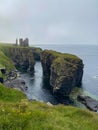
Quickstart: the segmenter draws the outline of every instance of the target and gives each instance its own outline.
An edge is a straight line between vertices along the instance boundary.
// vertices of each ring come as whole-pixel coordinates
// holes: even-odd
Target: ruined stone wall
[[[23,40],[23,38],[20,38],[19,41],[19,45],[23,47],[28,47],[29,45],[29,39],[27,38]],[[16,45],[18,45],[18,39],[16,39]]]

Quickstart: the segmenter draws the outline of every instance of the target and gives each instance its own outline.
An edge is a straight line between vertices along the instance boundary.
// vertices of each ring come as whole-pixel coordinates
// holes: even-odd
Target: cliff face
[[[9,56],[14,63],[14,64],[16,67],[17,68],[21,69],[25,71],[28,70],[31,72],[35,71],[34,70],[34,66],[35,62],[34,60],[33,51],[31,49],[27,48],[14,47],[10,47],[9,50]]]
[[[81,59],[73,55],[69,54],[62,54],[54,51],[48,50],[46,50],[42,52],[41,59],[43,70],[44,77],[49,79],[50,84],[53,92],[54,94],[60,96],[64,96],[70,94],[71,90],[76,86],[80,86],[81,84],[83,73],[83,64]]]
[[[23,47],[10,44],[0,44],[0,82],[3,82],[3,79],[7,76],[9,76],[6,74],[16,69],[15,68],[15,67],[20,70],[23,71],[28,71],[33,74],[34,70],[35,61],[40,60],[40,55],[42,50],[41,48],[31,47]]]
[[[30,47],[33,53],[34,59],[36,61],[40,61],[40,55],[42,51],[42,49],[41,48],[31,47]]]

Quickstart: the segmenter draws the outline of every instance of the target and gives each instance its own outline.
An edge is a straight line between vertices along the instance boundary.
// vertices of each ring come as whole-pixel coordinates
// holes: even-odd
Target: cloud
[[[0,9],[0,40],[7,41],[14,41],[16,37],[29,37],[31,42],[40,43],[69,43],[67,42],[76,43],[89,43],[93,44],[98,42],[98,36],[97,38],[98,32],[98,19],[97,14],[98,12],[96,0],[73,0],[44,0],[35,0],[37,1],[31,0],[26,0],[22,1],[18,0],[17,1],[13,0],[9,0],[9,4],[7,0],[1,0]]]

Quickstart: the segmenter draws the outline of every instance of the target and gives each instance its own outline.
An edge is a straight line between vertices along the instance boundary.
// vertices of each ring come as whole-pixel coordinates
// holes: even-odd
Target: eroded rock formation
[[[80,95],[78,95],[77,99],[84,104],[85,104],[85,106],[89,109],[93,111],[98,112],[98,101],[88,96]]]
[[[4,85],[10,88],[15,88],[20,90],[24,92],[27,90],[27,87],[24,80],[18,79],[14,79],[12,80],[8,80],[4,82]]]
[[[35,62],[33,54],[33,51],[31,49],[27,48],[14,47],[10,47],[12,48],[9,48],[9,56],[14,63],[14,66],[15,64],[16,68],[21,69],[25,71],[29,70],[31,72],[35,71],[34,70],[34,66]]]
[[[26,47],[13,46],[11,47],[6,47],[8,48],[5,47],[4,51],[5,55],[9,57],[14,63],[14,64],[16,67],[17,68],[25,71],[29,70],[31,73],[35,71],[34,70],[35,61],[40,61],[40,55],[42,51],[42,49],[41,48],[31,47],[26,48]]]
[[[42,50],[41,48],[31,47],[30,47],[33,53],[34,59],[36,61],[40,61],[40,60],[41,55],[40,57]]]
[[[70,94],[71,90],[76,86],[80,86],[81,84],[83,73],[83,63],[81,59],[74,55],[68,54],[64,54],[54,51],[50,50],[46,50],[42,52],[41,59],[43,70],[44,77],[48,79],[50,83],[52,90],[54,94],[61,97],[61,96],[65,96]]]

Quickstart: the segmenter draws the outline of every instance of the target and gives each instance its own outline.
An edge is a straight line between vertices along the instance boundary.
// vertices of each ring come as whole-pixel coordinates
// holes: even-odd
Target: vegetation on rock
[[[49,80],[50,84],[52,87],[53,93],[57,94],[55,95],[62,97],[60,96],[65,96],[69,94],[73,88],[73,87],[78,86],[80,86],[83,74],[83,64],[81,59],[74,55],[70,54],[64,54],[54,51],[50,50],[46,50],[42,52],[41,58],[43,70],[44,77],[47,77]]]
[[[27,47],[17,46],[10,44],[0,44],[0,50],[1,50],[0,52],[3,53],[6,58],[7,58],[9,57],[13,62],[16,67],[17,68],[23,70],[29,70],[30,72],[34,72],[34,68],[35,60],[40,60],[40,54],[42,50],[39,48],[31,47]],[[4,60],[4,59],[6,60],[5,58],[1,58]],[[3,57],[2,55],[1,57]],[[10,64],[9,66],[11,66]],[[2,63],[1,64],[2,66]]]
[[[4,51],[3,53],[0,49],[0,68],[4,68],[5,69],[6,67],[6,70],[14,69],[15,68],[12,62],[4,53]]]

